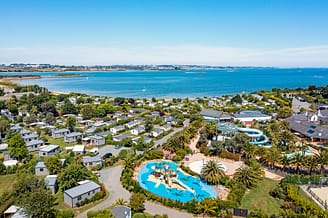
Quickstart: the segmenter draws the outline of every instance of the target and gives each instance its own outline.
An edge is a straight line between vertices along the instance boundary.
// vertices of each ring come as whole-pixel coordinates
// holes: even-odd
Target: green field
[[[265,178],[263,180],[259,181],[256,187],[248,191],[243,198],[241,207],[252,211],[256,210],[260,210],[267,214],[279,214],[281,211],[280,207],[281,205],[280,201],[270,196],[269,192],[280,182]]]
[[[14,174],[10,174],[12,175],[4,175],[0,176],[0,195],[6,191],[10,191],[13,187],[13,185],[16,180],[16,175]]]

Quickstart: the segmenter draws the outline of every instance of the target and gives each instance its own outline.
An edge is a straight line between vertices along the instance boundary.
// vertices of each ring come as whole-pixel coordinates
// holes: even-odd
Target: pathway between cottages
[[[128,202],[131,194],[125,189],[123,187],[120,182],[120,176],[124,166],[117,166],[110,168],[106,168],[100,171],[101,175],[100,177],[100,181],[105,184],[106,189],[109,191],[110,195],[106,200],[82,213],[77,216],[79,218],[87,218],[87,212],[93,210],[102,210],[107,208],[114,204],[117,199],[122,198]],[[191,218],[194,216],[188,213],[179,211],[159,204],[147,201],[145,203],[145,212],[152,214],[167,214],[169,218]]]
[[[78,215],[77,217],[82,218],[87,218],[87,212],[91,210],[102,210],[107,208],[113,204],[114,204],[117,199],[122,198],[127,201],[129,201],[130,195],[130,193],[126,190],[125,190],[121,184],[120,179],[121,173],[123,169],[123,166],[115,166],[117,167],[105,168],[100,171],[100,181],[105,184],[106,189],[109,191],[110,195],[106,200],[98,204],[84,212]]]

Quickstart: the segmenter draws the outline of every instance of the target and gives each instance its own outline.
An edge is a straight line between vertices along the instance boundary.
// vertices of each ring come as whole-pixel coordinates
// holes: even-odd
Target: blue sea
[[[51,91],[86,93],[92,95],[130,97],[187,97],[191,98],[209,96],[219,96],[244,92],[248,93],[253,91],[262,90],[270,90],[273,88],[291,88],[306,87],[310,85],[324,86],[328,84],[328,68],[291,68],[287,69],[275,68],[235,68],[231,69],[180,71],[132,71],[98,72],[76,72],[85,76],[84,77],[66,78],[51,78],[17,81],[22,84],[37,84],[47,88]],[[20,73],[0,73],[0,75],[22,75],[26,74],[43,75],[54,75],[59,73],[22,72]],[[202,72],[201,74],[196,72]]]

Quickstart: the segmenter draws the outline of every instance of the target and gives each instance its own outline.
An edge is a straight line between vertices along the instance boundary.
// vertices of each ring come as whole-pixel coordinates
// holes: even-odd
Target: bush
[[[66,209],[64,210],[58,210],[56,214],[56,218],[73,218],[74,216],[74,214],[72,210],[70,209]]]

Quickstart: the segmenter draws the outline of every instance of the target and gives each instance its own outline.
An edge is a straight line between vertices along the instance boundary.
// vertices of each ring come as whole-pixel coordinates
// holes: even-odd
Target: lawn
[[[271,197],[269,193],[269,192],[280,182],[265,178],[263,180],[259,181],[256,187],[248,191],[243,198],[241,207],[253,211],[257,209],[263,211],[264,213],[272,215],[273,214],[278,214],[281,212],[280,205],[281,207],[281,202],[277,199]]]
[[[0,176],[0,195],[6,191],[10,191],[13,187],[13,185],[16,180],[16,176],[15,174],[11,174],[9,175],[4,175]]]

